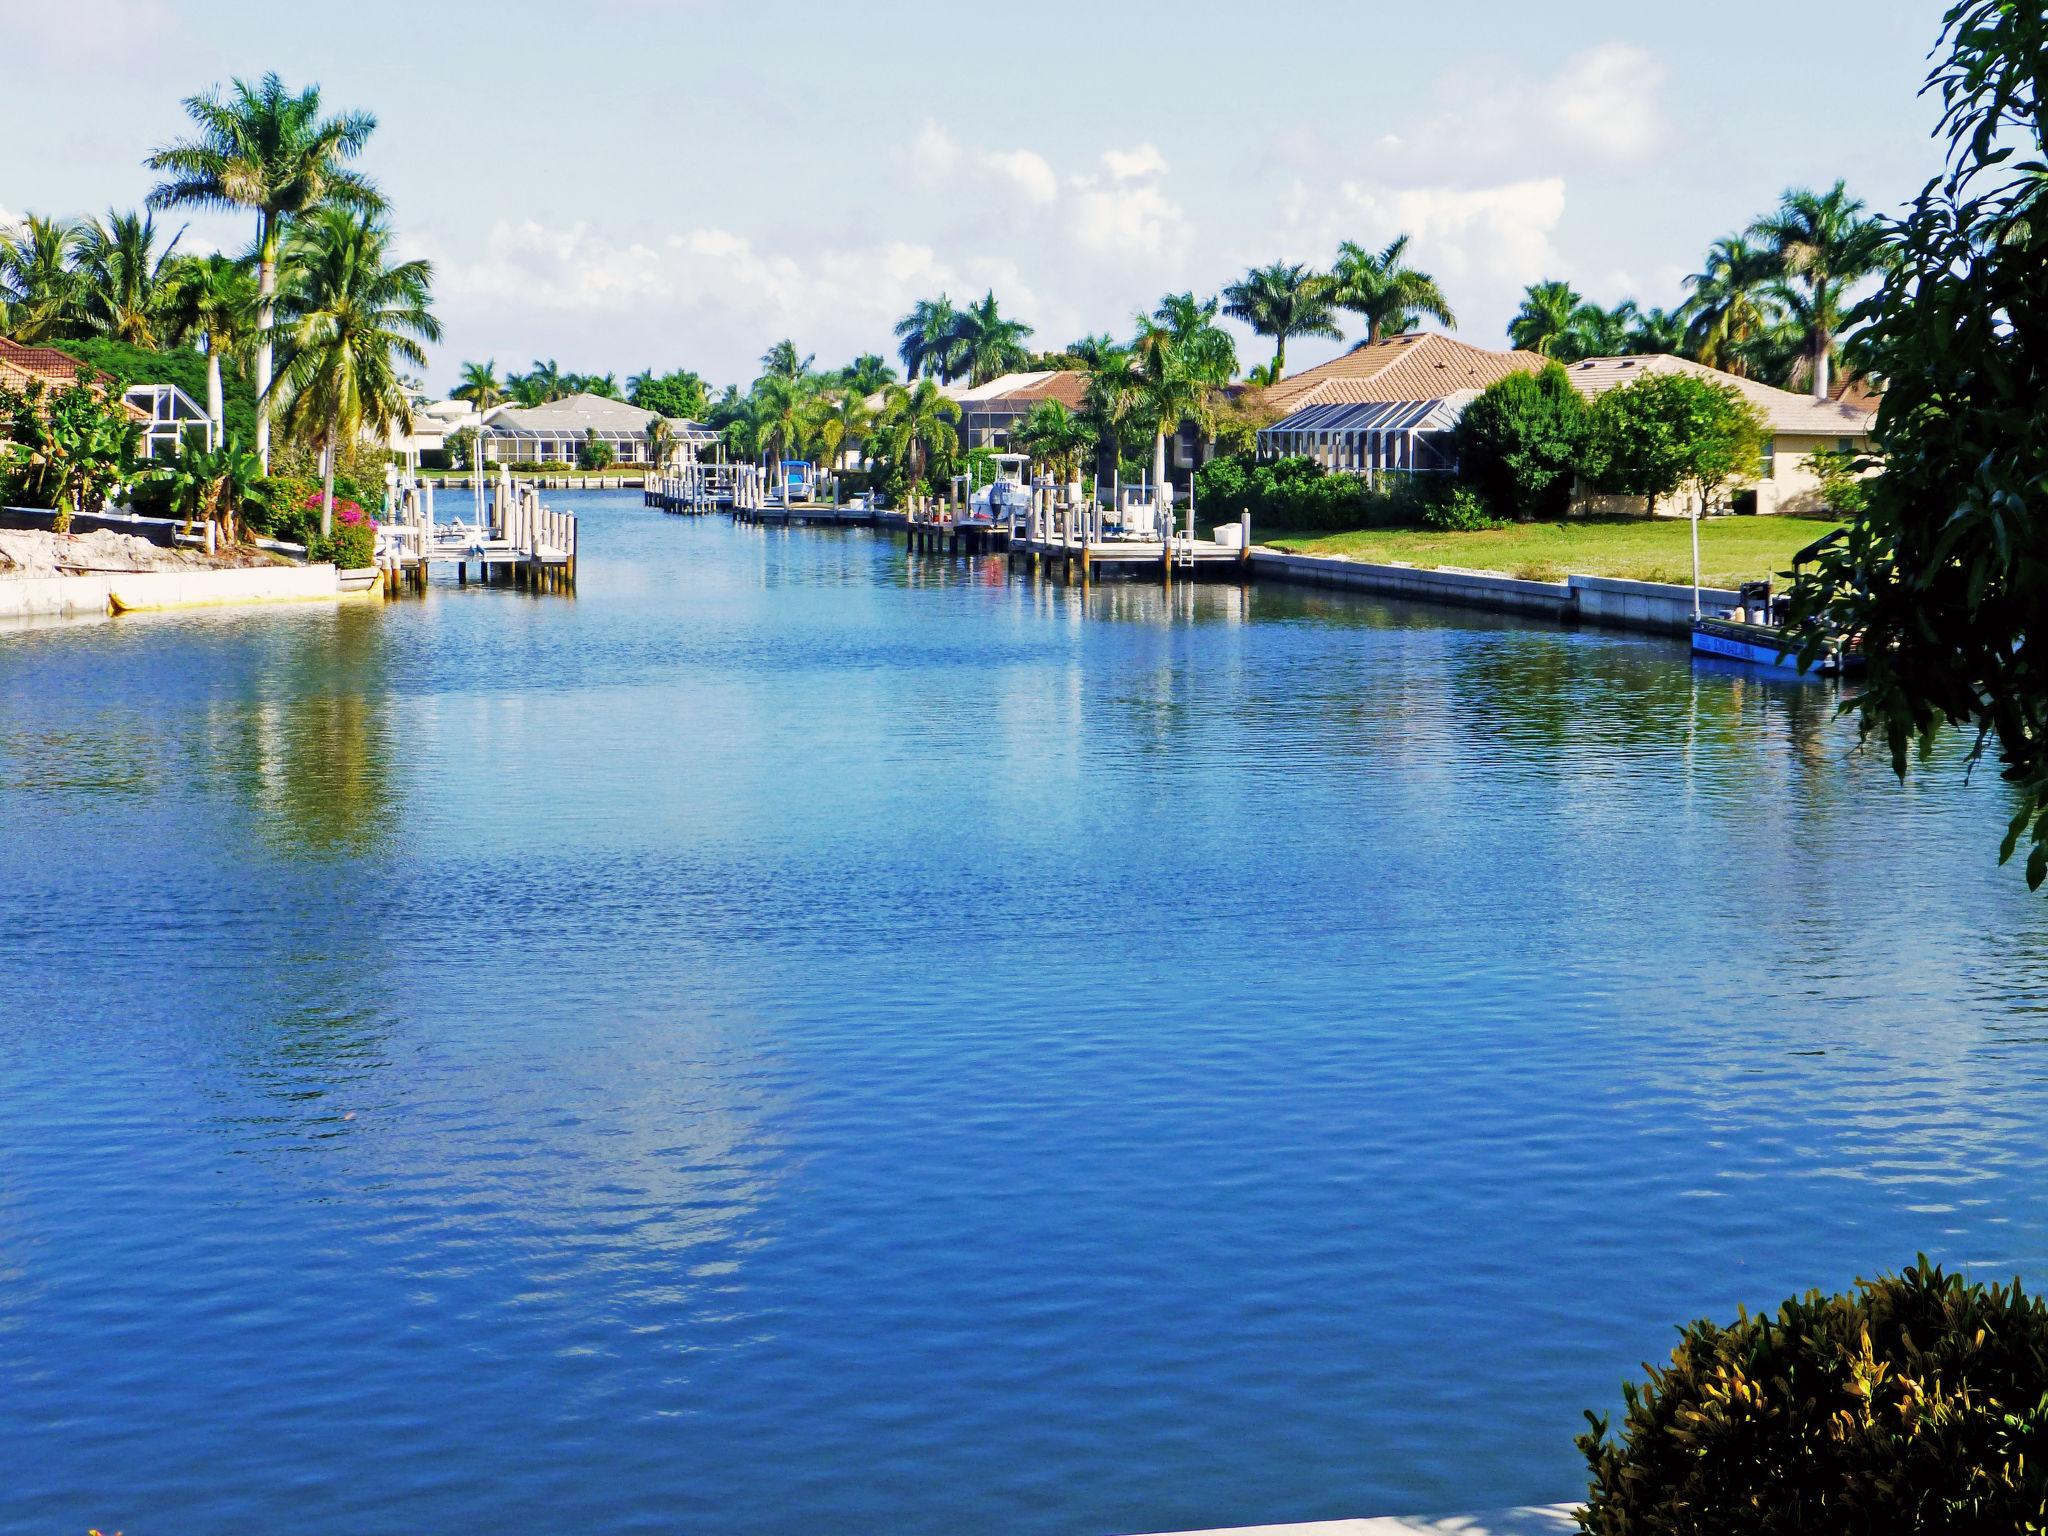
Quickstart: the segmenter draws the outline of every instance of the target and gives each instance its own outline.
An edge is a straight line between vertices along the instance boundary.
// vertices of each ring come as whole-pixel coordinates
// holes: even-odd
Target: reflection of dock
[[[578,546],[577,518],[544,506],[538,489],[501,471],[495,486],[487,492],[480,486],[473,488],[470,519],[441,520],[436,515],[434,486],[404,480],[394,471],[387,483],[387,512],[379,525],[377,562],[391,590],[408,584],[423,588],[435,565],[452,566],[459,583],[467,582],[472,565],[483,584],[511,584],[539,590],[566,590],[574,585]]]

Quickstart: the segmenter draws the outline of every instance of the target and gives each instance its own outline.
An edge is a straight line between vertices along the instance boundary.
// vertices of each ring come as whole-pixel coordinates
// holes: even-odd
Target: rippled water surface
[[[1105,1533],[1553,1500],[1582,1490],[1571,1436],[1679,1321],[1930,1255],[1997,1275],[2048,1270],[2048,914],[1991,856],[2006,810],[1992,774],[1964,789],[1953,753],[1903,790],[1832,721],[1828,690],[1694,668],[1676,644],[1286,589],[1047,588],[853,534],[747,530],[644,512],[631,494],[583,497],[585,568],[574,600],[471,588],[386,606],[229,612],[0,632],[0,1532],[306,1530]]]

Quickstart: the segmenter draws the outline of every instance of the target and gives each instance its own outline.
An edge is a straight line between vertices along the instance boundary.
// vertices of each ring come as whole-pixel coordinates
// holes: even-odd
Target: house
[[[998,452],[1010,451],[1010,434],[1016,423],[1044,400],[1055,400],[1075,412],[1082,407],[1089,375],[1079,370],[1052,370],[1006,374],[977,386],[948,386],[942,391],[962,407],[958,430],[963,449],[985,447]]]
[[[1512,374],[1539,372],[1547,360],[1531,352],[1486,350],[1437,332],[1418,332],[1367,344],[1283,380],[1266,390],[1266,405],[1284,414],[1257,435],[1261,457],[1305,456],[1331,470],[1374,475],[1382,471],[1447,472],[1457,468],[1451,434],[1466,405],[1485,387]]]
[[[498,407],[483,420],[479,433],[484,463],[574,463],[582,446],[593,438],[610,444],[618,464],[643,464],[649,461],[649,425],[665,418],[621,400],[584,393],[532,407]],[[715,442],[717,434],[701,424],[681,419],[668,419],[675,441]]]
[[[1864,386],[1842,389],[1825,401],[1725,373],[1694,361],[1670,355],[1593,358],[1565,365],[1574,386],[1589,399],[1650,374],[1691,374],[1734,387],[1753,407],[1766,426],[1762,470],[1755,484],[1740,486],[1740,491],[1755,491],[1757,513],[1819,514],[1825,511],[1820,499],[1820,481],[1808,464],[1814,452],[1875,453],[1873,434],[1878,398]],[[1611,504],[1615,498],[1602,498],[1600,504]]]

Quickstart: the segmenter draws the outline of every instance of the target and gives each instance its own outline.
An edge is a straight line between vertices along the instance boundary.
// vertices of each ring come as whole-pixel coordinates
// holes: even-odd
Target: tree
[[[150,170],[169,175],[149,194],[150,207],[246,208],[257,212],[258,334],[255,384],[258,400],[256,453],[268,472],[276,310],[280,255],[289,223],[328,203],[369,214],[383,205],[373,185],[345,165],[362,150],[375,125],[375,118],[359,111],[323,119],[318,86],[290,94],[274,72],[252,86],[236,78],[228,92],[189,97],[183,106],[199,132],[195,138],[158,149],[145,163]]]
[[[1585,301],[1567,282],[1546,279],[1528,286],[1520,309],[1509,325],[1508,336],[1512,347],[1545,356],[1570,360],[1574,318]]]
[[[166,325],[174,339],[196,345],[207,358],[207,409],[218,434],[225,434],[225,397],[221,366],[225,357],[241,358],[254,339],[256,323],[256,285],[244,264],[218,253],[206,256],[181,258],[170,277]]]
[[[1701,271],[1684,279],[1690,293],[1678,312],[1686,322],[1686,346],[1691,356],[1711,367],[1746,378],[1751,372],[1754,347],[1775,321],[1775,302],[1768,293],[1774,266],[1772,255],[1749,245],[1743,236],[1716,240]]]
[[[849,449],[858,450],[863,446],[873,425],[873,415],[867,404],[867,394],[853,384],[840,384],[821,399],[814,430],[821,452],[821,461],[836,470],[843,453]]]
[[[461,382],[452,393],[453,398],[467,401],[478,413],[486,412],[502,402],[506,397],[505,389],[497,376],[494,359],[480,363],[465,361],[461,367]]]
[[[75,301],[80,317],[90,330],[136,346],[155,349],[171,327],[167,322],[172,294],[171,276],[177,237],[158,253],[153,217],[146,214],[121,214],[110,211],[106,223],[93,219],[84,226],[77,242]]]
[[[799,354],[793,342],[786,339],[772,345],[760,360],[765,376],[795,383],[810,377],[815,356]]]
[[[914,382],[923,374],[938,373],[943,381],[949,381],[953,371],[952,349],[955,344],[958,313],[948,297],[942,294],[937,300],[921,300],[893,329],[899,340],[899,355],[910,381]]]
[[[583,441],[578,450],[578,462],[580,467],[586,470],[600,471],[611,467],[616,460],[616,453],[611,441],[598,437],[595,427],[587,427]]]
[[[959,448],[957,425],[961,412],[958,403],[944,396],[934,382],[927,376],[908,388],[892,385],[877,425],[888,458],[903,469],[911,485],[922,483],[929,465],[948,463]]]
[[[526,373],[511,376],[507,382],[508,393],[521,405],[529,408],[561,399],[571,392],[567,379],[553,358],[544,362],[536,358]]]
[[[895,381],[894,372],[880,355],[864,353],[838,372],[837,383],[858,393],[864,398],[873,396]]]
[[[1109,447],[1119,463],[1133,451],[1144,382],[1136,354],[1130,346],[1112,344],[1097,351],[1089,368],[1080,415],[1094,433],[1098,444]]]
[[[1457,320],[1435,278],[1403,264],[1410,237],[1404,233],[1376,253],[1349,241],[1342,243],[1332,273],[1335,304],[1362,315],[1369,327],[1363,344],[1376,344],[1388,336],[1411,332],[1425,315],[1453,330]]]
[[[1561,365],[1552,362],[1536,374],[1514,373],[1485,388],[1466,408],[1456,428],[1460,478],[1475,489],[1498,515],[1520,519],[1561,518],[1567,513],[1588,433],[1588,407]]]
[[[187,444],[163,474],[169,481],[171,505],[176,515],[182,515],[188,532],[196,523],[216,522],[228,543],[240,541],[239,513],[243,503],[250,498],[262,473],[254,456],[233,439],[212,448]]]
[[[1878,223],[1863,216],[1865,204],[1849,196],[1844,182],[1838,181],[1825,194],[1799,188],[1786,191],[1779,209],[1756,222],[1749,233],[1766,244],[1781,269],[1773,290],[1801,335],[1805,371],[1816,399],[1829,398],[1829,374],[1845,324],[1846,295],[1850,285],[1876,272],[1885,252]]]
[[[2043,219],[2048,135],[2038,104],[2048,97],[2048,13],[1995,0],[1965,0],[1946,11],[1942,39],[1948,52],[1929,75],[1928,90],[1940,98],[1949,171],[1926,185],[1902,220],[1884,223],[1885,259],[1865,339],[1874,368],[1887,381],[1875,428],[1883,464],[1863,513],[1813,552],[1816,562],[1794,583],[1793,612],[1809,662],[1834,636],[1860,635],[1868,669],[1863,689],[1845,703],[1864,736],[1882,738],[1902,779],[1913,747],[1946,723],[1975,732],[1975,759],[1995,744],[2016,807],[2000,857],[2030,843],[2025,878],[2037,889],[2048,872],[2048,672],[2041,652],[2041,616],[2048,608],[2048,518],[2044,518],[2043,465],[2048,463],[2048,219]]]
[[[1275,263],[1248,271],[1244,279],[1224,289],[1222,313],[1249,326],[1258,335],[1274,339],[1275,354],[1265,382],[1270,385],[1284,376],[1287,341],[1294,336],[1310,336],[1341,340],[1342,333],[1332,316],[1331,280],[1312,272],[1305,264]]]
[[[807,370],[793,374],[783,371],[771,371],[755,382],[750,411],[759,428],[757,442],[759,451],[775,459],[793,459],[803,449],[818,415],[818,401],[814,381],[809,374]]]
[[[1030,325],[1002,317],[993,291],[957,315],[947,356],[958,370],[966,373],[971,385],[980,385],[1022,367],[1029,357],[1023,342],[1034,333]]]
[[[1574,310],[1564,340],[1555,353],[1561,362],[1592,357],[1610,357],[1629,353],[1640,324],[1640,313],[1634,300],[1626,299],[1609,310],[1593,302],[1582,303]]]
[[[1630,317],[1622,351],[1626,355],[1668,355],[1681,356],[1686,354],[1685,321],[1681,312],[1652,307],[1635,310]]]
[[[75,276],[71,267],[81,232],[68,222],[28,215],[12,233],[0,232],[0,306],[6,310],[8,328],[15,339],[28,346],[75,334]]]
[[[1153,482],[1155,494],[1163,497],[1167,481],[1166,436],[1190,420],[1205,432],[1212,421],[1214,397],[1236,372],[1235,345],[1229,334],[1214,323],[1221,307],[1219,299],[1197,300],[1192,293],[1165,296],[1151,317],[1138,316],[1138,333],[1132,348],[1138,374],[1137,416],[1153,432]]]
[[[399,374],[400,363],[427,366],[422,342],[439,341],[440,327],[429,310],[432,264],[419,260],[389,263],[390,230],[371,215],[330,206],[302,219],[293,226],[290,255],[292,282],[283,295],[284,347],[278,383],[286,428],[323,445],[324,468],[321,537],[331,536],[336,449],[368,430],[382,436],[395,427],[410,432],[413,420],[411,398]]]
[[[100,504],[117,487],[132,477],[143,426],[130,418],[118,392],[98,382],[82,379],[53,389],[38,378],[19,391],[0,384],[0,466],[5,466],[7,483],[0,490],[30,505],[56,509],[56,531],[66,532],[74,513]]]
[[[1092,426],[1057,400],[1040,400],[1011,431],[1012,441],[1019,449],[1047,466],[1055,479],[1066,484],[1078,478],[1082,459],[1095,445],[1096,434]]]
[[[628,377],[628,400],[633,405],[673,420],[703,421],[710,415],[712,407],[708,387],[703,379],[692,371],[679,369],[659,376],[651,370]]]
[[[1650,373],[1601,395],[1593,405],[1584,459],[1588,479],[1607,494],[1645,497],[1652,516],[1661,497],[1691,491],[1702,511],[1718,489],[1732,477],[1755,473],[1766,428],[1735,386],[1690,373]]]

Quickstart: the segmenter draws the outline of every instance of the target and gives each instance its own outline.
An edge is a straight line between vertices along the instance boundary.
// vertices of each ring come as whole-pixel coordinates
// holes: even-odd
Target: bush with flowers
[[[361,569],[375,564],[376,521],[358,503],[337,496],[333,502],[332,532],[324,538],[316,535],[309,541],[308,560],[315,562],[330,562],[341,569]],[[316,491],[306,501],[304,508],[316,528],[323,494]]]

